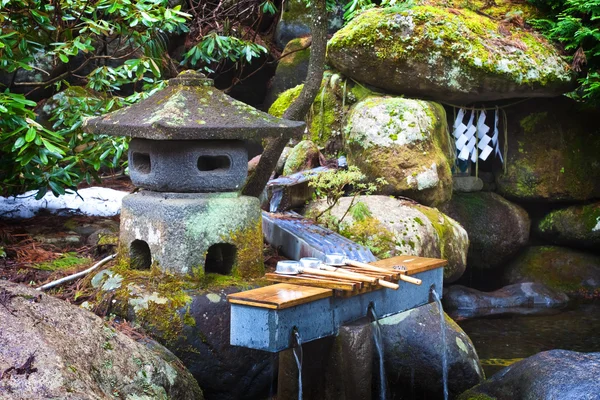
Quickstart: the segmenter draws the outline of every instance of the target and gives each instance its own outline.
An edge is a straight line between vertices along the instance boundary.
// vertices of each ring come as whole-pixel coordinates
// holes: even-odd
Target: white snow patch
[[[56,197],[49,191],[44,197],[39,200],[35,200],[36,191],[30,191],[18,196],[12,197],[0,197],[0,217],[9,218],[30,218],[34,216],[43,209],[53,214],[60,215],[66,215],[81,214],[91,216],[113,216],[120,213],[122,198],[129,193],[112,189],[99,187],[92,187],[79,190],[77,193],[69,193]]]

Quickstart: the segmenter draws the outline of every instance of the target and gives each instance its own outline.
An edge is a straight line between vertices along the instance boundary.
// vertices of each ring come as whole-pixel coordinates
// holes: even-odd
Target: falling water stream
[[[283,189],[279,188],[273,191],[272,197],[270,201],[269,211],[272,213],[277,212],[281,201],[283,196]]]
[[[301,337],[298,331],[294,329],[293,335],[294,333],[294,339],[296,343],[292,350],[297,365],[298,371],[298,400],[302,400],[303,396],[302,379],[302,364],[303,358]]]
[[[373,305],[369,305],[369,310],[372,314],[374,325],[373,323],[374,329],[373,335],[374,337],[374,342],[378,353],[379,365],[379,372],[380,394],[380,400],[385,400],[387,392],[387,379],[385,374],[384,361],[383,342],[382,337],[381,326]]]
[[[445,319],[440,297],[436,291],[434,286],[431,287],[431,292],[437,304],[440,316],[440,329],[441,333],[442,353],[442,374],[443,384],[444,400],[448,400],[448,381],[447,358],[447,353],[445,331]]]

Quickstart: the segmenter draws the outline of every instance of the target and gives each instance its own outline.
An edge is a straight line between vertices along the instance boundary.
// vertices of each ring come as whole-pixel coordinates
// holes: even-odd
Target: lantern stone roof
[[[202,74],[194,71],[184,71],[175,78],[169,80],[166,88],[138,103],[102,116],[87,119],[84,126],[85,132],[157,140],[206,140],[257,139],[265,137],[290,137],[302,134],[306,123],[277,118],[254,108],[227,95],[213,86],[213,81]]]

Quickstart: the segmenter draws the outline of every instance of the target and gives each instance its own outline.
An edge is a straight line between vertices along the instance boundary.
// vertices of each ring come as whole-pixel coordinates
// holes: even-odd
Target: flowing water
[[[440,297],[436,291],[434,287],[432,287],[431,292],[437,304],[440,316],[440,326],[442,349],[442,374],[443,386],[444,400],[448,400],[448,379],[447,356],[446,342],[445,327],[445,318],[442,306]]]
[[[374,342],[378,353],[379,367],[380,400],[385,400],[387,393],[387,379],[385,374],[383,341],[380,323],[374,308],[372,305],[369,309],[372,315],[373,319],[374,332],[373,330]]]
[[[297,329],[294,333],[296,344],[292,351],[298,368],[298,400],[302,400],[303,396],[302,379],[302,364],[303,358],[302,347],[302,343],[300,335]]]
[[[572,305],[568,308],[549,315],[501,317],[472,319],[458,322],[473,342],[488,378],[501,369],[515,362],[543,351],[554,349],[560,349],[584,352],[600,352],[600,301],[586,304]]]
[[[281,201],[283,196],[283,189],[279,188],[274,190],[270,201],[269,210],[272,213],[277,212]]]

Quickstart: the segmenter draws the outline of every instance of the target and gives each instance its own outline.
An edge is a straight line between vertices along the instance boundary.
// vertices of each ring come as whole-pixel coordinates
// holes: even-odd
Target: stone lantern
[[[132,106],[87,121],[86,130],[92,133],[131,137],[128,156],[130,176],[133,183],[144,190],[124,197],[122,204],[120,234],[120,251],[129,256],[132,268],[147,269],[154,263],[161,269],[170,273],[200,275],[208,273],[232,274],[245,277],[257,276],[263,274],[261,212],[258,198],[239,195],[246,178],[248,158],[245,141],[274,137],[288,137],[303,133],[304,123],[276,118],[230,97],[213,87],[213,82],[200,73],[186,71],[168,82],[167,88]]]

